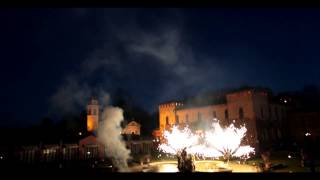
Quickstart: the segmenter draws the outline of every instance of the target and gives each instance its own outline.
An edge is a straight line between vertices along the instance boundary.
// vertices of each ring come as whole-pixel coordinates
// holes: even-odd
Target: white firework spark
[[[171,154],[176,154],[183,149],[186,148],[186,151],[190,154],[199,156],[204,157],[216,158],[223,157],[228,160],[233,156],[246,159],[249,158],[251,153],[254,153],[254,148],[247,145],[242,147],[241,142],[243,138],[244,138],[247,130],[244,125],[237,129],[233,124],[223,129],[218,122],[214,122],[211,129],[205,131],[203,135],[194,133],[187,127],[181,130],[176,126],[173,127],[171,132],[165,130],[164,135],[165,142],[159,146],[159,150]]]

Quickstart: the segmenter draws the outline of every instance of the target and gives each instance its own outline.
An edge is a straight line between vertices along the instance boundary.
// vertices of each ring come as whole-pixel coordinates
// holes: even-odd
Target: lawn
[[[301,159],[299,156],[295,155],[291,155],[290,159],[288,156],[290,154],[287,152],[276,152],[272,154],[271,155],[270,160],[273,166],[276,165],[284,165],[285,167],[270,171],[273,172],[286,172],[293,173],[298,172],[296,173],[303,172],[311,172],[309,167],[301,167]],[[251,159],[246,162],[247,163],[253,165],[258,165],[263,162],[261,158],[254,158],[256,159]],[[314,163],[317,165],[316,170],[316,172],[320,172],[319,161],[319,160]]]

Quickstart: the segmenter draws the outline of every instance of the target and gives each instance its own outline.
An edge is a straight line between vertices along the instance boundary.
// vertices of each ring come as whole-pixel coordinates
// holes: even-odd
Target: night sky
[[[68,112],[81,112],[88,98],[93,92],[101,98],[105,98],[119,87],[131,95],[133,101],[150,112],[155,111],[158,103],[192,94],[245,85],[269,87],[275,92],[300,90],[303,86],[310,84],[320,85],[320,22],[320,9],[216,9],[1,9],[0,14],[0,54],[1,64],[0,69],[1,87],[0,96],[1,104],[0,111],[2,115],[0,125],[25,125],[37,122],[43,117],[49,115],[58,115]]]

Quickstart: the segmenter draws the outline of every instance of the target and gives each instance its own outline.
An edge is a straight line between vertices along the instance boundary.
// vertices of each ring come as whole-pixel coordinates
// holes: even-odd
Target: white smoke
[[[88,84],[84,83],[81,83],[76,77],[72,76],[68,76],[63,84],[57,90],[52,96],[50,99],[51,110],[52,112],[71,113],[78,112],[79,108],[84,108],[89,98],[92,93],[90,88],[89,88]]]
[[[115,166],[121,171],[122,171],[126,170],[128,166],[127,162],[130,157],[130,150],[127,149],[126,146],[125,142],[120,134],[122,130],[121,126],[121,122],[122,122],[124,118],[123,115],[123,111],[121,108],[108,106],[104,110],[102,114],[102,120],[99,124],[98,135],[98,140],[104,144],[106,148],[105,149],[107,155],[111,158],[114,165]]]

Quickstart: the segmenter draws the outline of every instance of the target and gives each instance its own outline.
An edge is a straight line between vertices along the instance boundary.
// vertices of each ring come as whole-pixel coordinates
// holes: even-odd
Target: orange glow
[[[97,125],[97,120],[95,116],[92,116],[88,115],[87,118],[87,131],[90,132],[94,132],[92,131],[96,130],[98,123]]]

